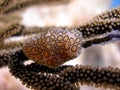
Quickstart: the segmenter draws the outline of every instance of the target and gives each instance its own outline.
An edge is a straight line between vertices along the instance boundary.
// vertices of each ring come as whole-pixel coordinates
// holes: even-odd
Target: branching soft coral
[[[21,9],[25,8],[29,6],[36,5],[44,5],[42,4],[49,5],[63,4],[66,4],[72,1],[73,0],[23,0],[17,1],[19,0],[15,1],[17,0],[4,0],[1,4],[0,2],[1,6],[0,9],[1,9],[0,13],[3,14],[7,14]]]
[[[109,88],[120,89],[120,70],[119,68],[107,67],[104,68],[88,66],[88,65],[84,66],[76,65],[77,66],[61,65],[65,62],[69,60],[78,56],[81,52],[81,48],[86,48],[93,45],[94,44],[98,44],[105,43],[109,41],[113,41],[117,40],[117,42],[120,38],[120,8],[118,7],[116,8],[111,10],[104,13],[93,18],[93,20],[86,24],[78,27],[45,27],[41,28],[37,27],[33,28],[28,28],[18,23],[11,24],[9,25],[5,28],[0,30],[0,48],[0,67],[8,66],[10,69],[11,74],[20,79],[24,85],[25,85],[30,88],[38,90],[57,90],[55,89],[62,90],[79,90],[81,84],[94,85],[97,87],[105,87]],[[5,1],[1,3],[0,3],[2,6],[0,7],[1,11],[0,10],[1,14],[5,14],[22,8],[27,6],[32,5],[37,2],[40,2],[37,0],[34,1],[30,0],[23,0],[21,1],[7,0],[11,2],[9,2]],[[10,41],[9,42],[8,37],[14,37],[12,36],[20,37],[18,36],[22,36],[26,37],[22,40],[18,41]],[[29,64],[24,63],[28,61],[32,58],[33,62]],[[9,6],[12,2],[14,6]],[[23,3],[23,2],[27,2],[28,3]],[[8,40],[8,42],[5,41]],[[52,0],[55,1],[57,0]],[[11,8],[6,8],[9,7]]]

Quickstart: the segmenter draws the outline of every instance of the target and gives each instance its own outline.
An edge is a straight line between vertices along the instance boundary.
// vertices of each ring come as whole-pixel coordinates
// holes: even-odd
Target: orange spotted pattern
[[[56,29],[58,30],[51,30],[45,33],[41,34],[39,34],[27,40],[23,45],[23,51],[26,56],[30,59],[33,60],[38,63],[52,68],[55,68],[59,66],[67,61],[76,57],[79,55],[80,55],[82,47],[80,46],[82,46],[81,39],[82,39],[81,34],[79,31],[75,30],[63,30],[60,28]]]

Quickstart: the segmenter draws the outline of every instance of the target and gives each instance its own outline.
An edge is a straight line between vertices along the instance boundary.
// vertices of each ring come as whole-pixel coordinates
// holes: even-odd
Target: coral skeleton
[[[64,63],[78,56],[82,53],[82,48],[86,48],[96,44],[102,44],[110,42],[119,41],[120,39],[120,7],[118,7],[113,9],[96,16],[89,22],[84,25],[79,26],[75,27],[54,27],[56,26],[48,27],[36,27],[30,28],[26,27],[18,22],[10,23],[9,21],[5,27],[0,29],[0,68],[7,67],[5,66],[9,67],[11,75],[16,76],[14,77],[19,78],[23,85],[24,85],[29,88],[36,90],[79,90],[81,85],[92,85],[96,87],[112,88],[118,90],[120,90],[120,70],[119,68],[107,67],[102,67],[102,68],[98,66],[95,67],[87,65],[78,65],[74,66],[70,65],[61,65]],[[58,3],[56,4],[61,4],[61,2],[67,4],[69,0],[61,0],[26,0],[22,0],[18,1],[12,0],[0,0],[0,13],[2,18],[3,16],[1,15],[5,15],[9,17],[9,13],[12,13],[16,11],[32,5],[41,4],[52,3],[52,5]],[[18,37],[22,36],[24,37],[22,40],[18,41],[10,41],[9,38],[14,36]],[[33,62],[29,64],[24,63],[31,60],[33,60]]]

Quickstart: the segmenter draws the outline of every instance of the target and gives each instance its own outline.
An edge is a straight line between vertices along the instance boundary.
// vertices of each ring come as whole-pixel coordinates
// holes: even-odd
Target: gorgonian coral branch
[[[2,9],[3,9],[9,5],[14,1],[12,0],[0,0],[0,13]]]
[[[24,55],[24,54],[21,48],[16,48],[7,50],[5,49],[0,51],[0,67],[2,67],[7,66],[10,61],[11,63],[14,59],[18,59],[18,55],[19,57],[20,58],[22,63],[20,64],[23,65],[25,64],[23,63],[30,60]],[[35,63],[31,63],[29,66],[29,64],[24,66],[26,67],[24,68],[28,68],[27,69],[32,71],[33,72],[44,72],[48,73],[46,72],[51,73],[58,73],[62,70],[66,69],[68,66],[65,66],[65,65],[61,67],[59,67],[55,69],[50,68],[46,66]],[[14,57],[15,56],[17,57]]]
[[[20,22],[21,18],[19,15],[13,14],[9,14],[11,15],[0,15],[0,22],[3,24],[5,24],[6,27],[6,24],[8,24]],[[4,27],[4,26],[3,26],[3,27]]]
[[[15,55],[20,53],[17,52],[20,52],[21,49],[19,48],[14,48],[16,49],[8,50],[1,50],[0,53],[0,67],[7,66],[9,61],[12,61],[13,59],[14,54]],[[20,57],[23,59],[27,59],[27,57],[23,57],[23,55]],[[14,59],[18,59],[16,58],[14,58]]]
[[[74,29],[78,28],[76,29],[79,30],[82,34],[83,39],[82,40],[83,43],[90,44],[90,45],[93,44],[97,44],[95,43],[99,44],[99,42],[105,42],[105,40],[107,40],[108,42],[108,38],[109,36],[109,41],[114,38],[114,37],[117,36],[118,33],[120,33],[120,26],[119,28],[120,24],[120,19],[110,19],[108,20],[102,20],[96,21],[92,21],[89,23],[85,25],[78,27],[74,28]],[[26,34],[38,33],[47,32],[50,30],[54,30],[53,29],[57,31],[58,29],[62,29],[67,30],[71,28],[63,27],[46,27],[48,28],[44,27],[43,28],[35,27],[37,28],[33,28],[33,32],[30,28],[30,31],[28,31],[29,27],[28,29],[24,29],[23,31],[23,35]],[[98,42],[94,41],[97,40],[98,40]],[[85,44],[83,44],[83,47],[84,47]],[[113,38],[111,37],[113,34]],[[115,31],[116,33],[116,34],[115,36]],[[106,39],[105,38],[106,37],[107,37]]]
[[[98,37],[107,35],[107,33],[109,33],[113,31],[117,31],[115,30],[120,31],[120,19],[109,19],[105,20],[93,21],[83,26],[81,26],[77,28],[80,32],[82,32],[83,39],[97,38]]]
[[[9,25],[6,27],[0,30],[0,41],[4,41],[4,39],[16,34],[20,32],[21,31],[23,26],[17,23],[16,23]]]
[[[47,27],[30,27],[32,28],[28,27],[25,27],[20,34],[21,35],[28,35],[41,33],[46,32],[53,29],[58,28],[56,27],[51,27],[53,26],[49,27],[45,26]]]
[[[120,39],[120,32],[116,33],[118,34],[111,34],[101,38],[97,38],[93,39],[87,41],[87,40],[82,42],[82,47],[85,48],[89,47],[96,44],[103,44],[101,45],[109,43],[116,41],[119,41]]]
[[[78,83],[79,86],[79,83],[83,84],[92,85],[96,85],[94,86],[99,87],[103,86],[101,87],[113,88],[117,90],[119,90],[120,88],[120,69],[116,68],[113,69],[113,67],[107,67],[103,68],[97,67],[87,66],[89,65],[84,66],[80,65],[80,66],[78,65],[74,67],[65,68],[67,69],[61,71],[60,74],[61,77],[64,77],[64,79],[69,81],[73,83]]]
[[[78,27],[77,30],[79,30],[82,34],[83,39],[82,40],[82,46],[84,47],[88,47],[92,45],[93,44],[95,44],[106,43],[104,42],[119,40],[120,30],[120,19],[112,19],[108,20],[104,20],[98,21],[94,21],[83,26]],[[37,36],[36,32],[37,33],[41,33],[39,34],[43,35],[41,34],[47,32],[51,30],[56,30],[56,31],[60,29],[62,30],[62,29],[66,31],[67,30],[72,28],[62,27],[47,27],[39,28],[41,27],[27,28],[26,27],[22,29],[22,31],[17,35],[24,35],[28,34],[26,35],[36,34],[35,36]],[[74,29],[76,29],[75,27]],[[78,35],[79,37],[79,34]]]
[[[120,6],[116,8],[114,8],[112,9],[102,13],[103,14],[100,14],[94,17],[93,20],[98,21],[96,20],[105,19],[109,19],[113,18],[116,19],[120,19]]]
[[[2,14],[5,14],[15,11],[25,8],[32,5],[39,5],[43,4],[47,5],[45,4],[50,5],[54,5],[62,3],[62,4],[67,3],[68,3],[72,0],[22,0],[18,1],[15,1],[10,5],[6,7],[4,7],[1,11]]]
[[[58,87],[63,89],[64,90],[68,89],[68,88],[73,90],[73,89],[75,90],[75,88],[77,89],[73,84],[77,83],[82,83],[90,85],[95,85],[98,87],[102,87],[100,86],[111,88],[115,88],[119,90],[120,78],[120,70],[117,68],[113,69],[112,67],[104,68],[97,67],[85,66],[79,66],[77,65],[76,67],[70,66],[61,66],[57,68],[59,69],[51,69],[45,66],[44,66],[37,64],[34,63],[29,65],[24,65],[24,63],[23,62],[27,60],[27,58],[20,49],[16,50],[13,51],[9,53],[10,54],[5,56],[3,57],[6,58],[6,56],[9,58],[8,64],[10,69],[11,69],[10,72],[18,78],[24,83],[22,84],[27,84],[27,86],[36,89],[47,89],[49,88],[54,89],[58,88]],[[50,73],[55,73],[52,75],[48,74]],[[70,83],[74,83],[72,84]],[[48,72],[47,70],[48,69]],[[57,75],[59,76],[56,76]]]
[[[21,47],[23,43],[22,39],[21,41],[13,41],[7,42],[3,42],[0,48],[0,50],[5,49],[6,50],[13,49],[19,47]]]
[[[15,52],[13,53],[15,54],[11,54],[12,61],[11,59],[8,64],[8,65],[10,69],[10,71],[12,74],[13,75],[17,78],[21,78],[20,79],[24,85],[25,84],[27,87],[31,87],[32,89],[41,90],[45,90],[43,89],[48,90],[48,89],[50,90],[54,90],[59,88],[61,90],[66,90],[71,89],[78,90],[78,88],[74,86],[75,85],[69,82],[70,81],[65,81],[64,78],[60,77],[56,76],[58,75],[52,74],[53,75],[42,72],[32,72],[30,69],[26,68],[26,67],[23,63],[27,58],[25,56],[20,49],[19,51]]]
[[[8,64],[11,70],[10,72],[18,78],[20,78],[21,81],[22,79],[23,84],[27,84],[28,87],[31,87],[35,89],[45,89],[49,88],[53,89],[58,88],[58,86],[64,90],[66,86],[66,89],[68,89],[68,87],[73,90],[73,85],[75,89],[75,86],[73,84],[77,83],[82,83],[90,85],[96,85],[96,87],[101,87],[101,86],[109,88],[111,88],[111,87],[116,89],[119,90],[120,78],[120,70],[118,68],[114,68],[114,70],[112,67],[104,68],[97,67],[85,66],[81,66],[77,65],[76,67],[70,66],[60,66],[57,70],[51,69],[45,66],[39,65],[34,63],[29,65],[24,65],[23,62],[27,59],[25,55],[23,54],[21,50],[17,51],[12,54],[11,55],[12,60],[10,60]],[[49,73],[53,73],[56,75],[49,75]],[[54,80],[58,80],[56,81],[54,83]],[[61,83],[63,83],[62,86],[61,87]],[[65,85],[68,84],[69,84],[69,86]],[[65,86],[63,86],[64,83]],[[72,84],[70,83],[74,83]],[[48,69],[48,72],[47,70]],[[56,76],[57,75],[59,76]],[[67,81],[69,82],[66,82]],[[58,84],[55,84],[56,83]],[[53,84],[55,85],[52,85]]]

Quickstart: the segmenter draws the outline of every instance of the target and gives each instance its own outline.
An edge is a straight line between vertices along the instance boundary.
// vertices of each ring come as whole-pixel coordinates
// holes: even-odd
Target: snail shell
[[[67,30],[60,28],[55,28],[57,29],[53,29],[41,34],[35,35],[37,36],[32,37],[25,41],[25,43],[24,43],[22,48],[24,53],[29,59],[33,60],[38,63],[42,65],[43,65],[47,66],[51,68],[55,68],[59,66],[67,61],[76,57],[79,55],[80,55],[82,47],[82,41],[81,43],[82,39],[81,34],[78,30],[74,29],[73,30],[65,29]]]

